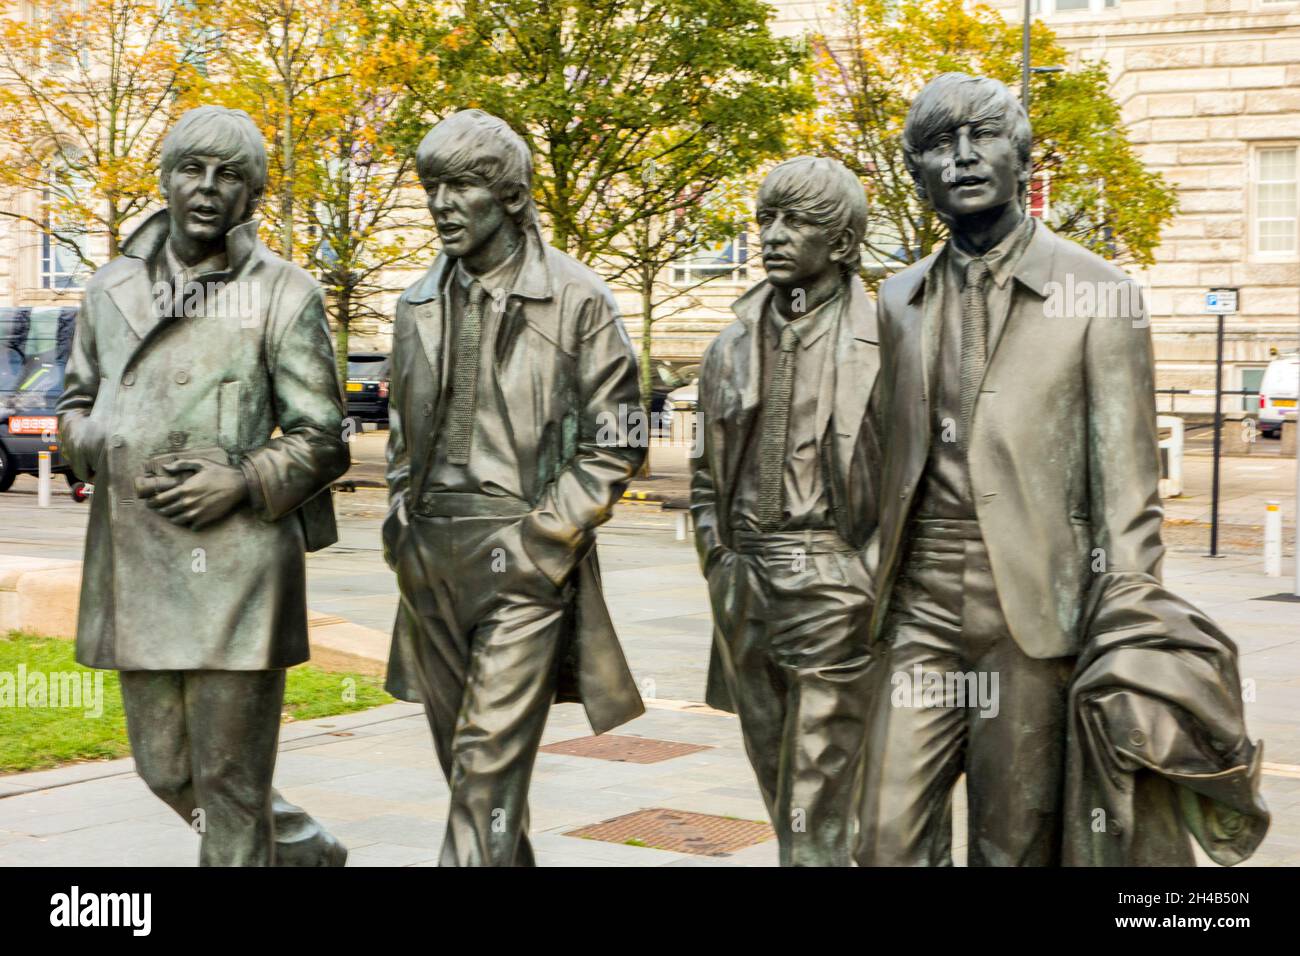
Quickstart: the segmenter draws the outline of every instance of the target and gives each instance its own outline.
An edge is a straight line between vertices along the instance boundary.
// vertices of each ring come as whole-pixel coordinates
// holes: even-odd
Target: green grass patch
[[[0,635],[0,774],[50,768],[71,762],[114,759],[130,753],[117,671],[87,669],[74,661],[74,642],[17,632]],[[363,675],[327,672],[307,664],[289,669],[283,715],[285,721],[307,720],[364,710],[394,701],[382,688],[382,679]]]

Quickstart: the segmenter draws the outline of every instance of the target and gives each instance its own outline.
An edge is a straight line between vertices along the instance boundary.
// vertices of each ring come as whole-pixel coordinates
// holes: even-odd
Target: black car
[[[378,422],[387,427],[389,415],[389,392],[390,356],[382,353],[349,353],[346,392],[348,416],[360,422]]]
[[[50,307],[0,307],[0,493],[9,490],[18,474],[38,474],[40,451],[50,451],[52,472],[64,474],[74,491],[79,483],[70,472],[59,451],[55,410],[63,388],[66,365],[70,352],[78,306],[54,306]]]

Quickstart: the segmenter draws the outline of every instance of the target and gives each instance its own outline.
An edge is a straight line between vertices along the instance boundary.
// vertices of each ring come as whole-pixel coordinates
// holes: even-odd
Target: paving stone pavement
[[[717,858],[569,837],[566,832],[645,808],[665,808],[761,821],[767,818],[742,748],[734,717],[651,705],[647,713],[618,733],[699,744],[710,749],[653,764],[635,764],[543,753],[538,756],[530,801],[533,843],[540,866],[775,866],[777,845],[772,840]],[[275,781],[287,797],[308,809],[350,848],[349,866],[436,866],[447,806],[447,789],[434,760],[429,730],[417,705],[400,703],[361,713],[285,726]],[[198,837],[146,790],[127,759],[2,778],[10,795],[0,798],[0,866],[191,866],[197,858]],[[1264,777],[1264,793],[1275,815],[1273,830],[1249,865],[1300,865],[1300,778],[1269,774]],[[545,744],[586,735],[590,731],[578,705],[555,706],[543,740]],[[960,788],[954,800],[955,854],[960,865],[965,855],[964,802]]]
[[[634,674],[651,706],[647,714],[616,733],[705,745],[710,749],[652,764],[620,763],[569,755],[539,754],[532,790],[532,831],[540,865],[724,866],[776,864],[773,840],[718,858],[566,837],[566,831],[653,806],[762,821],[766,815],[745,756],[736,718],[674,703],[701,700],[711,629],[706,593],[690,542],[676,540],[672,516],[623,505],[599,538],[608,602]],[[276,784],[330,827],[351,849],[350,865],[432,865],[441,842],[447,794],[423,717],[415,705],[397,704],[364,713],[284,725]],[[1237,555],[1213,560],[1186,553],[1170,553],[1164,570],[1168,585],[1203,608],[1238,642],[1251,736],[1265,741],[1263,791],[1275,818],[1268,837],[1249,865],[1300,865],[1300,604],[1261,599],[1290,590],[1292,561],[1286,560],[1283,578],[1264,578],[1259,557]],[[198,837],[148,792],[126,759],[0,778],[0,865],[194,865]],[[390,626],[395,603],[393,584],[375,545],[382,496],[341,495],[341,544],[310,557],[310,606],[383,630]],[[9,496],[0,508],[0,553],[79,557],[85,510],[68,503],[51,510],[39,536],[6,519],[21,513]],[[590,731],[578,705],[555,706],[543,742],[548,743],[584,736]],[[960,787],[954,798],[955,856],[964,858],[963,803]]]

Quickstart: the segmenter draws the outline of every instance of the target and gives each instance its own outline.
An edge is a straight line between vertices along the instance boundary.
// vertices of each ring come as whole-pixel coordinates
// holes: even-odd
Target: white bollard
[[[1264,530],[1264,562],[1266,575],[1270,577],[1280,577],[1282,572],[1282,523],[1279,502],[1268,500]]]
[[[1182,495],[1183,481],[1184,423],[1183,417],[1162,415],[1157,417],[1158,428],[1170,428],[1170,437],[1159,442],[1160,447],[1167,449],[1167,473],[1159,479],[1159,497],[1164,498],[1178,497]]]
[[[675,517],[676,540],[681,541],[685,540],[687,536],[687,512],[683,511],[678,511]]]
[[[52,474],[51,469],[51,456],[49,451],[39,451],[38,456],[38,506],[44,508],[50,507],[50,490]]]

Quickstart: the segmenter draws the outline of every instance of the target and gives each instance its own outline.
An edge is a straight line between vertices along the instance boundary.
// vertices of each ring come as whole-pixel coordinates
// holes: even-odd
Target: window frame
[[[749,235],[747,229],[739,228],[729,239],[709,247],[698,247],[692,256],[677,260],[672,263],[670,280],[673,287],[692,287],[706,282],[725,281],[741,283],[749,280]],[[704,274],[709,266],[696,264],[695,260],[717,246],[729,247],[733,250],[731,266],[719,265],[714,267],[717,271],[712,274]]]
[[[1252,260],[1265,262],[1292,261],[1300,250],[1300,142],[1266,142],[1251,143],[1248,159],[1249,254]],[[1260,204],[1259,189],[1263,182],[1260,178],[1260,156],[1266,150],[1290,150],[1292,155],[1294,184],[1296,200],[1290,220],[1293,224],[1291,248],[1284,250],[1261,250],[1259,225],[1265,220],[1260,216]],[[1268,221],[1286,221],[1281,217],[1268,217]]]

